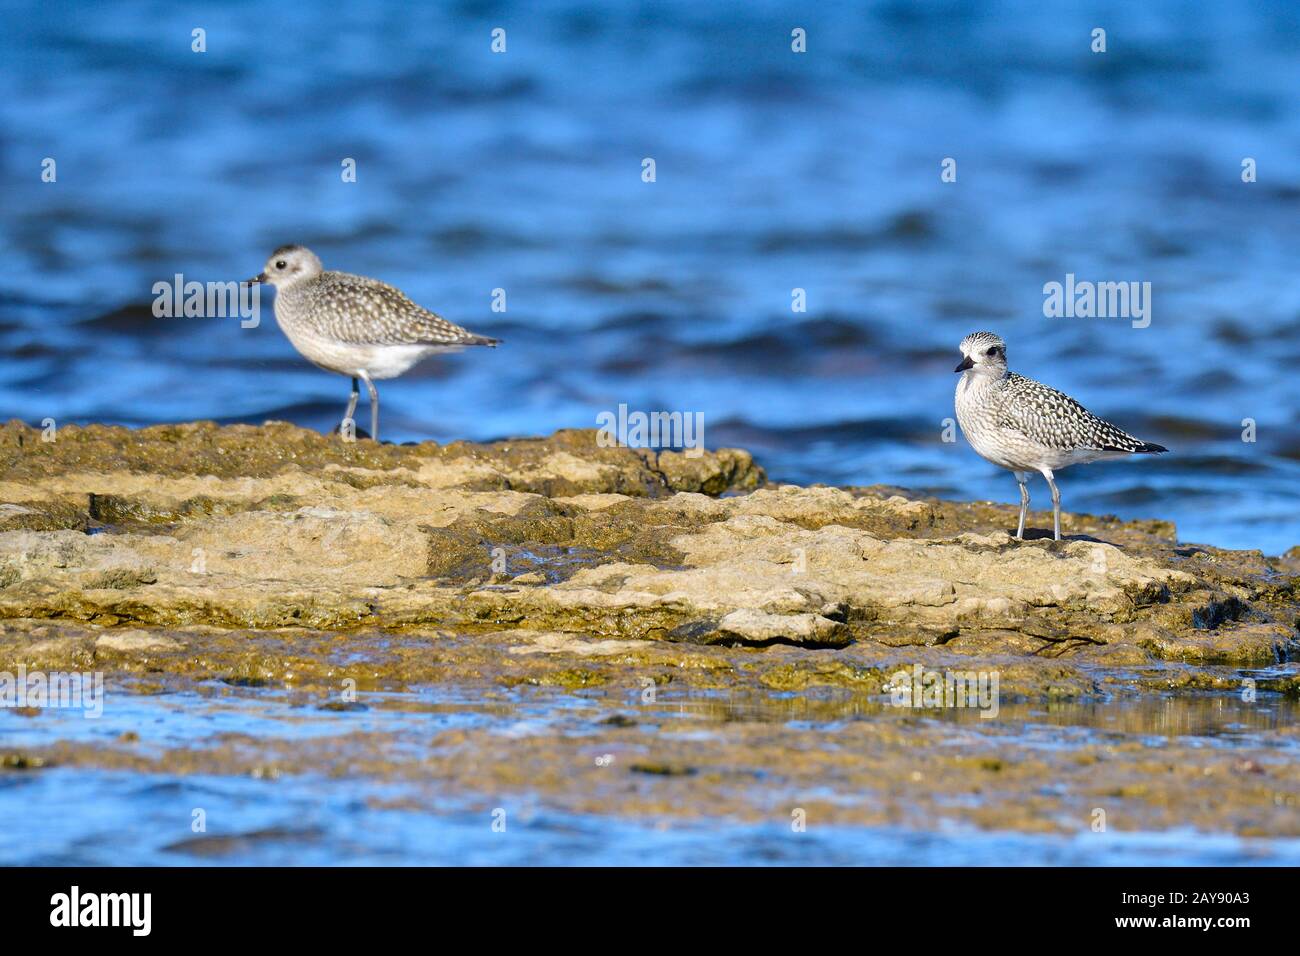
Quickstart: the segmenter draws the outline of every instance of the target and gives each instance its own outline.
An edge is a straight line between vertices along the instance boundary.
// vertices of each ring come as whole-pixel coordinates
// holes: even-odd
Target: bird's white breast
[[[973,449],[985,459],[1001,467],[1016,471],[1036,470],[1040,467],[1056,467],[1045,461],[1047,449],[1017,432],[1001,427],[998,422],[998,411],[1001,397],[998,392],[997,380],[965,371],[958,381],[955,398],[957,418],[963,433]]]

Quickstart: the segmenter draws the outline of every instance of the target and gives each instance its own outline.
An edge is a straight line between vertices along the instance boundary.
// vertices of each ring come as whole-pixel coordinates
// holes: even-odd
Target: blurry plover
[[[1070,465],[1143,453],[1157,453],[1169,451],[1160,445],[1142,441],[1090,413],[1076,401],[1061,392],[1008,370],[1005,341],[995,334],[983,331],[968,334],[959,345],[964,358],[954,371],[963,373],[956,389],[956,413],[963,432],[972,447],[985,459],[1013,472],[1019,484],[1021,502],[1017,539],[1023,538],[1029,499],[1027,484],[1030,471],[1041,473],[1052,491],[1055,540],[1060,540],[1060,496],[1054,480],[1054,471]]]
[[[302,245],[285,245],[273,251],[263,271],[248,282],[265,282],[276,287],[275,314],[278,324],[297,350],[319,368],[352,377],[352,390],[342,427],[353,417],[359,397],[358,380],[363,381],[368,389],[371,415],[370,439],[378,441],[379,400],[374,380],[398,377],[419,361],[433,354],[457,351],[466,346],[497,346],[498,340],[475,334],[417,305],[396,288],[378,280],[341,272],[325,271],[318,257]]]

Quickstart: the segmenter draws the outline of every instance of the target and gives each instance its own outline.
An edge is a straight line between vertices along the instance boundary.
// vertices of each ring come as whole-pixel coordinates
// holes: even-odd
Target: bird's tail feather
[[[475,346],[483,346],[494,347],[501,344],[501,340],[471,333],[455,340],[439,339],[430,339],[420,340],[419,344],[435,346],[450,351],[458,351],[464,347]]]

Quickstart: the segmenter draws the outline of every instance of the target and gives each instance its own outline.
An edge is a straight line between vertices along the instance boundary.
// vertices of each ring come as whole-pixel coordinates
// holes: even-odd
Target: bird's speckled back
[[[413,302],[398,289],[379,280],[342,272],[326,271],[315,277],[278,290],[275,303],[276,318],[287,331],[297,330],[343,343],[373,345],[430,344],[451,346],[489,344],[494,341],[472,333]]]

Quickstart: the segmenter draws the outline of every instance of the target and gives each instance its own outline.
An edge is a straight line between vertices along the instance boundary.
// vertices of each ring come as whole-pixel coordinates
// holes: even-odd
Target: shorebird
[[[1140,440],[1090,413],[1082,405],[1062,392],[1008,370],[1005,341],[993,332],[981,331],[968,334],[959,345],[964,358],[954,371],[963,374],[956,387],[955,410],[963,433],[976,452],[994,464],[1012,471],[1019,485],[1021,504],[1016,538],[1022,540],[1030,497],[1027,486],[1030,471],[1042,474],[1052,491],[1055,540],[1060,540],[1060,495],[1054,480],[1055,471],[1070,465],[1137,454],[1168,452],[1164,446]]]
[[[340,430],[346,432],[359,400],[358,380],[365,383],[369,396],[371,416],[370,438],[378,443],[379,397],[373,380],[395,378],[429,355],[457,351],[466,346],[497,346],[498,340],[472,333],[413,302],[397,288],[375,279],[341,272],[325,271],[319,257],[301,245],[284,245],[272,252],[262,273],[247,281],[251,283],[268,283],[276,288],[274,313],[278,324],[295,348],[315,366],[352,378],[352,392]]]

